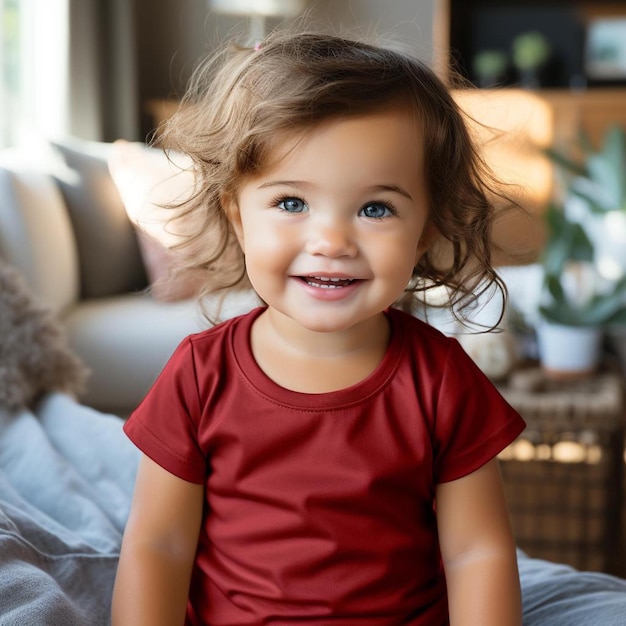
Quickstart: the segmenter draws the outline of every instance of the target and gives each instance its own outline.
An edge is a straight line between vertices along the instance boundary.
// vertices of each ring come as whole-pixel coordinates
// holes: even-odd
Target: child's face
[[[245,255],[247,271],[252,285],[267,305],[312,331],[342,331],[381,313],[399,297],[409,282],[415,264],[423,249],[420,244],[428,217],[427,196],[425,188],[421,133],[418,123],[409,115],[395,110],[353,118],[332,120],[299,137],[287,136],[272,156],[271,163],[263,172],[245,180],[235,203],[229,207],[232,222]]]

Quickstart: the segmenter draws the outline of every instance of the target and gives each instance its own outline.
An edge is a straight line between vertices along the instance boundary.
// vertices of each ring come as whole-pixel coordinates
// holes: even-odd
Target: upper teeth
[[[327,289],[334,289],[342,287],[352,282],[353,279],[345,278],[341,278],[317,276],[313,276],[306,279],[309,284],[318,286],[319,287]]]

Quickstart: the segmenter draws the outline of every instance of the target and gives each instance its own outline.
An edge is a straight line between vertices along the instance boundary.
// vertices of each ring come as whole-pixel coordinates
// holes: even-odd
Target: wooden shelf
[[[567,88],[587,83],[592,86],[617,84],[609,82],[602,83],[598,77],[591,76],[585,63],[585,48],[589,30],[596,19],[626,19],[626,0],[503,0],[499,2],[492,0],[435,0],[435,14],[433,40],[435,48],[437,69],[445,77],[451,64],[468,79],[473,79],[471,66],[474,55],[481,50],[494,49],[510,54],[512,42],[517,35],[531,31],[539,31],[550,41],[553,54],[547,69],[545,86]],[[505,79],[507,86],[517,83],[515,68],[511,67]],[[626,87],[626,75],[621,82]]]
[[[626,85],[610,87],[590,87],[583,89],[556,88],[532,90],[510,87],[491,89],[474,88],[454,90],[455,97],[460,106],[478,124],[472,124],[485,159],[500,179],[509,184],[506,189],[529,213],[528,219],[518,216],[496,225],[495,238],[506,248],[526,256],[526,260],[535,260],[541,252],[545,239],[542,212],[555,191],[554,165],[542,154],[541,148],[556,146],[565,149],[575,144],[580,131],[584,129],[593,143],[598,144],[609,126],[616,124],[626,127]],[[610,2],[594,2],[590,0],[555,0],[543,2],[536,0],[505,0],[500,3],[477,0],[436,0],[433,33],[435,70],[442,79],[450,84],[451,24],[459,17],[452,12],[460,7],[465,15],[472,8],[514,6],[521,11],[526,4],[534,11],[541,6],[574,8],[583,23],[598,17],[619,15],[626,17],[626,0]],[[463,26],[471,28],[471,19]]]
[[[546,101],[552,108],[553,112],[555,142],[564,143],[575,138],[580,129],[584,129],[597,144],[608,127],[614,123],[626,127],[626,87],[616,87],[614,88],[594,88],[580,91],[572,90],[542,90],[537,94]]]

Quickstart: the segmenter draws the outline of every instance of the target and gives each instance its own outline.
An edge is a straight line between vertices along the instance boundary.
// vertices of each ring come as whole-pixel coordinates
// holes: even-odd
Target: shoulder
[[[227,335],[237,327],[251,325],[254,319],[262,312],[263,308],[256,308],[248,312],[241,314],[220,322],[211,327],[196,333],[189,335],[186,339],[193,344],[200,344],[214,340]]]
[[[417,318],[398,310],[392,310],[389,314],[394,335],[396,336],[396,345],[400,345],[404,355],[405,362],[409,362],[416,378],[427,380],[437,393],[447,389],[455,389],[458,394],[464,389],[469,393],[480,389],[490,394],[496,391],[492,383],[455,337],[447,335],[440,330]]]
[[[191,375],[196,381],[200,377],[204,377],[212,372],[218,375],[231,367],[236,354],[246,350],[249,343],[249,328],[261,309],[255,309],[245,314],[239,315],[219,323],[205,330],[186,336],[175,348],[161,372],[157,380]]]
[[[451,349],[455,349],[458,344],[457,340],[451,337],[446,335],[441,331],[425,322],[409,314],[397,309],[389,309],[388,314],[392,328],[392,332],[400,337],[406,347],[410,347],[420,353],[427,352],[432,356],[436,356],[445,359],[447,354]]]
[[[389,308],[387,313],[393,325],[404,328],[411,332],[413,332],[435,341],[440,341],[445,343],[450,341],[450,337],[446,335],[441,331],[415,316],[395,308]]]
[[[263,308],[256,308],[251,311],[231,318],[221,322],[205,330],[190,335],[181,343],[181,347],[186,347],[194,353],[200,355],[214,350],[224,346],[232,345],[235,337],[245,339],[249,335],[249,331],[254,320],[262,312]]]

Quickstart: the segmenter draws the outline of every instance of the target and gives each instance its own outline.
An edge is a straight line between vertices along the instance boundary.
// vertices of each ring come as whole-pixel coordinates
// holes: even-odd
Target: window
[[[1,6],[2,31],[0,35],[0,66],[1,70],[0,113],[0,147],[4,147],[15,143],[15,128],[12,122],[17,118],[19,109],[20,79],[19,31],[20,31],[19,0],[0,0]]]
[[[0,0],[0,12],[2,27],[0,38],[0,148],[25,143],[34,135],[59,135],[66,131],[68,112],[67,102],[68,56],[68,0]]]

